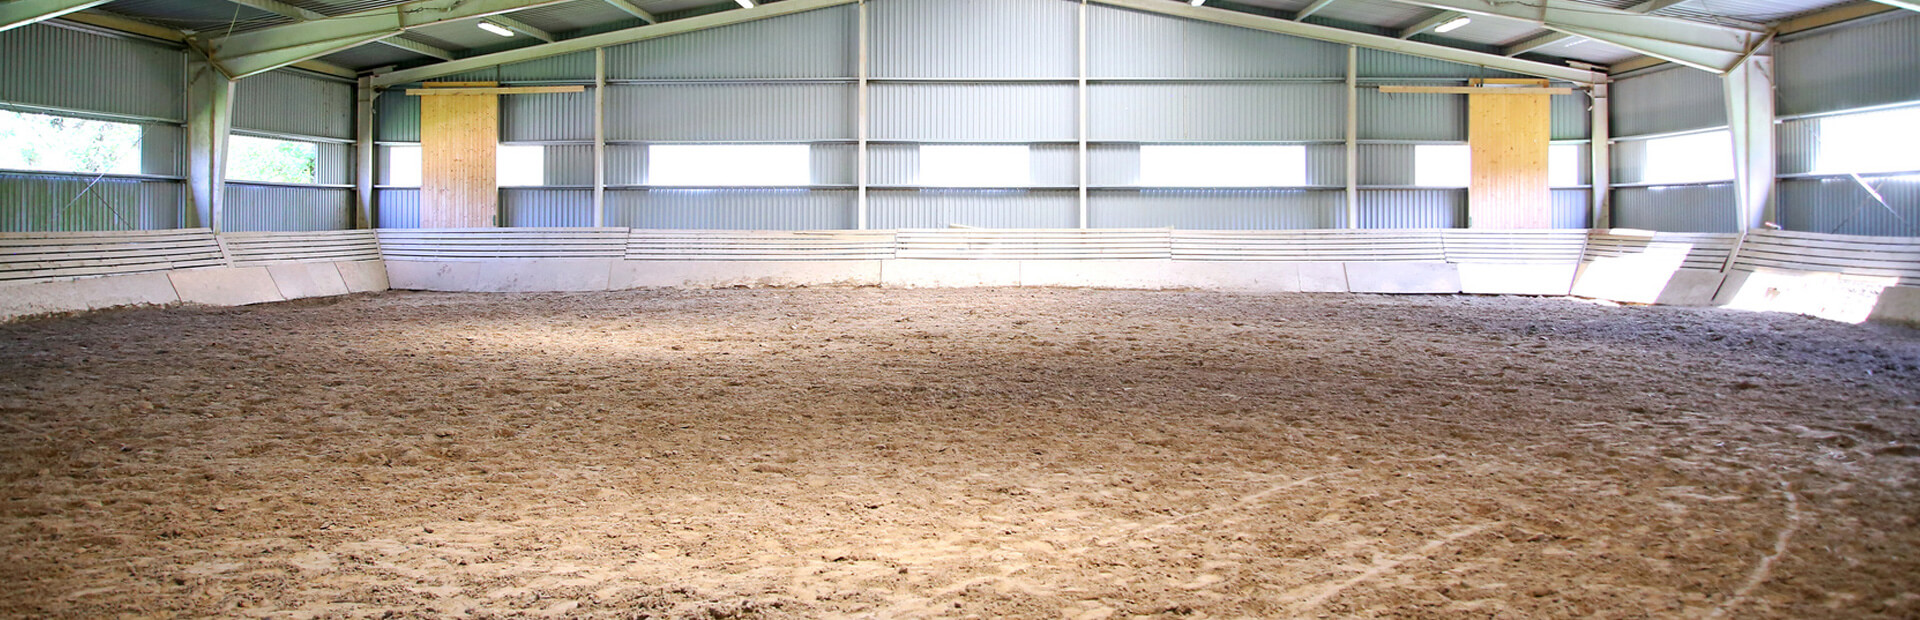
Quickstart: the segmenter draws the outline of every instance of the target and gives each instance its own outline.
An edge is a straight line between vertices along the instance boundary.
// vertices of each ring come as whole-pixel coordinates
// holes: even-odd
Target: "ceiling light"
[[[1190,6],[1202,6],[1206,0],[1190,0]]]
[[[1463,27],[1471,22],[1470,17],[1464,16],[1460,17],[1442,24],[1435,28],[1435,33],[1445,33]]]
[[[735,0],[744,8],[754,8],[756,5],[754,0]]]
[[[503,37],[513,37],[515,33],[511,30],[493,23],[485,21],[477,22],[478,27],[483,30]]]

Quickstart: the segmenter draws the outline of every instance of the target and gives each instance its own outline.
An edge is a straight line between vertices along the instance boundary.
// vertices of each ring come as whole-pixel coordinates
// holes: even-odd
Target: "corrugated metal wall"
[[[1186,229],[1305,229],[1344,227],[1345,204],[1343,192],[1303,190],[1145,189],[1141,190],[1102,190],[1092,194],[1090,204],[1090,228],[1168,227]]]
[[[1612,193],[1613,226],[1669,232],[1736,232],[1733,187],[1728,183],[1715,184],[1616,188]]]
[[[1361,193],[1359,208],[1359,227],[1369,229],[1390,228],[1461,228],[1467,225],[1467,189],[1451,189],[1374,190]]]
[[[1073,78],[1077,75],[1077,45],[1075,36],[1079,3],[1066,0],[889,0],[871,4],[872,76],[884,78]]]
[[[1103,141],[1194,142],[1303,141],[1344,139],[1345,85],[1333,83],[1188,83],[1103,83],[1089,87],[1091,139]],[[1066,119],[1071,123],[1073,87],[1063,86],[1069,106]],[[1071,140],[1071,126],[1065,134]]]
[[[1611,91],[1611,126],[1618,141],[1613,146],[1612,181],[1617,184],[1637,184],[1646,178],[1649,142],[1632,138],[1641,136],[1722,128],[1727,124],[1722,82],[1718,76],[1689,68],[1677,67],[1615,81]],[[1672,232],[1731,232],[1736,199],[1731,184],[1722,183],[1643,187],[1616,187],[1612,192],[1612,226]]]
[[[298,136],[319,137],[350,140],[354,138],[354,85],[335,79],[325,79],[290,70],[278,70],[242,79],[235,84],[233,99],[232,126],[236,129]]]
[[[857,73],[857,8],[844,6],[607,48],[608,78],[614,80],[667,80],[798,78],[855,78]],[[591,78],[591,60],[586,75]]]
[[[1783,116],[1844,110],[1920,100],[1920,41],[1920,14],[1901,12],[1894,17],[1862,26],[1841,28],[1783,42],[1776,48],[1777,113]]]
[[[1100,43],[1089,49],[1089,73],[1092,78],[1319,78],[1344,79],[1346,67],[1346,46],[1216,24],[1186,20],[1102,6],[1089,7],[1089,40]],[[1104,43],[1117,41],[1128,42],[1121,45]]]
[[[675,229],[812,230],[853,228],[857,223],[857,193],[849,190],[758,189],[703,190],[679,189],[652,189],[648,190],[616,190],[607,192],[607,225],[638,228]]]
[[[1863,178],[1887,202],[1884,206],[1856,181],[1848,177],[1832,177],[1783,180],[1777,187],[1780,225],[1789,230],[1811,232],[1884,236],[1920,236],[1920,177]]]
[[[855,87],[847,84],[779,84],[691,83],[681,84],[619,85],[608,88],[607,128],[609,140],[686,142],[795,141],[856,138],[854,123]]]
[[[873,228],[942,228],[955,225],[989,228],[1075,228],[1078,224],[1077,191],[963,190],[881,190],[868,196]]]
[[[235,134],[256,134],[317,144],[317,184],[334,186],[298,186],[228,181],[221,228],[227,231],[297,231],[352,229],[353,192],[344,186],[353,182],[353,148],[345,141],[354,139],[354,85],[335,78],[321,77],[294,70],[279,70],[244,78],[234,85],[232,123]]]
[[[1722,83],[1718,76],[1691,68],[1678,67],[1615,81],[1611,89],[1611,128],[1615,136],[1637,136],[1723,127],[1727,125]]]
[[[226,231],[297,231],[340,230],[352,228],[353,190],[344,188],[322,188],[275,185],[231,183],[227,185],[224,227]]]
[[[114,230],[173,228],[183,225],[184,193],[178,177],[184,173],[184,54],[179,49],[139,40],[108,36],[47,24],[32,24],[0,32],[0,106],[137,122],[141,124],[141,173],[164,178],[134,178],[81,174],[37,173],[0,173],[0,232]]]

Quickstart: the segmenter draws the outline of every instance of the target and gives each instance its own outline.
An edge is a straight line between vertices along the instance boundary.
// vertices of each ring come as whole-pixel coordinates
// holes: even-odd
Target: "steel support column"
[[[1357,67],[1357,46],[1348,45],[1345,88],[1346,92],[1344,164],[1345,184],[1345,208],[1346,228],[1359,229],[1358,168]]]
[[[1592,87],[1589,92],[1591,104],[1590,145],[1590,228],[1611,228],[1611,150],[1609,85],[1601,84]]]
[[[354,226],[357,230],[375,228],[376,220],[374,216],[375,200],[375,99],[378,93],[370,86],[370,78],[361,77],[356,88],[355,145],[355,203]]]
[[[1775,120],[1774,95],[1774,65],[1772,56],[1756,55],[1751,56],[1728,72],[1723,79],[1728,121],[1733,144],[1737,211],[1737,230],[1748,230],[1762,227],[1763,223],[1777,219],[1773,211],[1773,191],[1776,179],[1776,139],[1773,125]]]
[[[189,51],[187,65],[187,117],[188,151],[187,180],[190,209],[189,226],[210,228],[217,232],[224,231],[223,213],[226,157],[231,121],[233,82],[197,51]]]

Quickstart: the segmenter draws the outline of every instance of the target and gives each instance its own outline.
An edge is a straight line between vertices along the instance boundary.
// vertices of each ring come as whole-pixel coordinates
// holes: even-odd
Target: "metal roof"
[[[219,36],[298,22],[302,19],[261,9],[287,5],[329,17],[405,4],[406,0],[116,0],[96,7],[94,11],[192,33]],[[1631,10],[1651,4],[1659,7],[1651,14],[1704,23],[1771,23],[1842,4],[1847,0],[1634,0],[1564,0],[1597,7]],[[614,4],[624,0],[574,0],[508,12],[505,16],[564,39],[646,25],[643,21]],[[1402,29],[1444,13],[1417,0],[1333,0],[1306,22],[1396,37]],[[503,37],[478,29],[478,18],[413,28],[401,35],[402,39],[439,48],[459,58],[543,43],[529,36]],[[1553,32],[1534,22],[1481,15],[1467,25],[1447,33],[1422,32],[1414,40],[1476,51],[1499,53],[1500,48]],[[393,66],[410,67],[440,62],[435,57],[385,44],[369,43],[323,56],[321,60],[356,70]],[[1525,58],[1556,63],[1569,60],[1608,65],[1637,57],[1635,52],[1604,43],[1574,37],[1526,52]],[[736,8],[731,0],[630,0],[630,4],[667,20]],[[1287,19],[1311,4],[1312,0],[1209,0],[1223,7]],[[1510,4],[1527,4],[1530,0],[1516,0]]]

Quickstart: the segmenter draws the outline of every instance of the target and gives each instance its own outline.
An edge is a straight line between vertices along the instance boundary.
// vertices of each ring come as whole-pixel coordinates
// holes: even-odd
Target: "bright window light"
[[[801,144],[738,145],[716,144],[696,144],[692,145],[649,145],[648,150],[648,183],[657,186],[707,187],[791,187],[805,186],[811,183],[810,146]]]
[[[1029,147],[1024,145],[921,145],[919,149],[919,185],[930,187],[1023,187],[1031,184],[1031,159]]]
[[[1471,153],[1469,145],[1424,145],[1415,145],[1415,185],[1423,187],[1466,187],[1470,185],[1471,175]]]
[[[1141,145],[1140,150],[1141,184],[1150,187],[1289,187],[1306,185],[1306,148],[1300,145]]]
[[[1814,173],[1871,173],[1920,171],[1920,130],[1920,106],[1826,117],[1818,119],[1818,137]]]
[[[394,146],[388,148],[386,153],[387,185],[409,187],[419,187],[422,183],[422,151],[420,146]]]
[[[229,136],[227,167],[227,178],[231,180],[299,184],[312,184],[317,182],[318,145],[313,143],[238,135]]]
[[[1734,177],[1731,136],[1727,130],[1653,139],[1646,144],[1646,167],[1641,181],[1647,183],[1692,183],[1728,180]]]
[[[0,168],[23,170],[57,172],[136,174],[141,173],[141,129],[139,125],[0,110]]]
[[[1576,187],[1580,185],[1580,151],[1578,145],[1565,144],[1549,146],[1548,171],[1549,183],[1550,187]]]
[[[497,169],[496,184],[501,187],[524,186],[545,186],[545,147],[537,145],[501,145],[497,151],[496,163]]]

